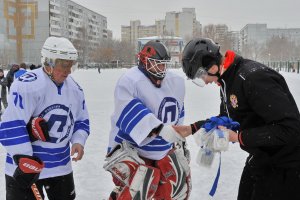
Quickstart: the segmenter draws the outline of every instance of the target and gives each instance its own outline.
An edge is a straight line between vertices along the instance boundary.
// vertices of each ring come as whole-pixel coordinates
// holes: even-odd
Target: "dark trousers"
[[[300,168],[281,168],[273,169],[275,168],[254,169],[246,166],[243,171],[240,182],[238,197],[238,200],[300,200]]]
[[[70,173],[70,174],[62,176],[55,177],[38,180],[36,183],[38,189],[44,200],[43,186],[47,194],[48,199],[51,200],[71,200],[75,199],[76,194],[75,193],[75,188],[74,184],[73,173]],[[6,176],[6,200],[36,200],[32,191],[31,188],[25,189],[19,186],[19,185],[15,180],[15,179],[7,175]]]

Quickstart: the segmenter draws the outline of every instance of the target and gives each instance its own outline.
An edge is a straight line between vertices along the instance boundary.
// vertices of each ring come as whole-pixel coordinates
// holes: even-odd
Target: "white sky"
[[[141,0],[72,0],[82,5],[107,17],[108,24],[108,28],[113,31],[114,38],[120,38],[121,25],[129,25],[130,20],[140,19],[143,25],[151,25],[155,23],[155,20],[165,18],[165,13],[169,11],[181,11],[183,7],[192,7],[196,8],[197,19],[202,25],[206,25],[210,23],[224,23],[228,25],[231,30],[239,30],[248,23],[267,23],[269,28],[300,28],[300,0],[147,0],[149,1]]]

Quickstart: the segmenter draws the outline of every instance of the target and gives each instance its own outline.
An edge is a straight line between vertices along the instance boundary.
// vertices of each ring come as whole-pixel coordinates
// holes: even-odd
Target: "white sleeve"
[[[135,88],[133,82],[127,78],[123,76],[118,82],[115,91],[115,111],[114,115],[117,119],[115,124],[123,133],[127,134],[140,146],[145,144],[145,140],[151,131],[162,123],[151,111],[150,109],[146,107],[142,101],[135,94]]]
[[[33,91],[31,87],[31,83],[25,82],[21,82],[16,80],[12,85],[10,89],[10,94],[8,97],[8,106],[3,114],[0,129],[0,141],[7,151],[10,156],[17,155],[15,154],[31,155],[33,154],[32,147],[26,127],[26,125],[30,119],[32,115],[37,104],[37,97]]]
[[[89,116],[85,100],[83,92],[81,92],[80,105],[77,106],[79,106],[79,110],[77,114],[76,119],[74,126],[73,135],[71,139],[71,143],[73,144],[78,143],[82,145],[84,148],[87,139],[90,133]]]
[[[175,125],[183,125],[184,123],[185,112],[184,105],[183,105],[180,112],[178,123]]]

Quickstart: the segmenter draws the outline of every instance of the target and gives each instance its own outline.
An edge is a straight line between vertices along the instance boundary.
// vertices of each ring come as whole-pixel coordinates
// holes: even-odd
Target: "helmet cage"
[[[165,77],[168,65],[169,63],[170,65],[170,60],[162,60],[151,58],[147,58],[147,62],[146,63],[145,68],[149,74],[150,74],[156,78],[159,79],[163,79]]]

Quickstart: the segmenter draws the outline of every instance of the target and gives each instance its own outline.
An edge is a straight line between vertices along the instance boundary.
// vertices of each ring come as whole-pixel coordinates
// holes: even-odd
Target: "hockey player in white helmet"
[[[69,75],[71,72],[72,67],[76,66],[78,54],[72,43],[67,38],[49,37],[45,42],[41,51],[41,59],[43,67],[26,73],[14,81],[10,89],[9,104],[3,116],[0,131],[0,141],[7,151],[7,155],[5,168],[6,184],[6,200],[27,200],[36,199],[35,195],[39,192],[44,200],[43,187],[46,192],[49,200],[71,200],[75,199],[75,189],[71,161],[78,161],[82,159],[84,152],[84,146],[89,134],[89,117],[82,88]]]
[[[172,125],[182,124],[184,117],[184,102],[185,90],[184,79],[173,72],[167,70],[167,65],[170,61],[168,50],[164,44],[157,40],[147,42],[138,55],[139,64],[128,70],[118,81],[115,90],[115,109],[111,119],[111,129],[109,142],[108,153],[104,167],[107,171],[111,172],[116,187],[110,195],[110,200],[122,200],[139,199],[146,200],[150,199],[181,200],[188,199],[191,189],[190,170],[187,158],[188,154],[182,142],[183,138],[172,128]],[[175,144],[178,142],[179,143],[175,148]]]

